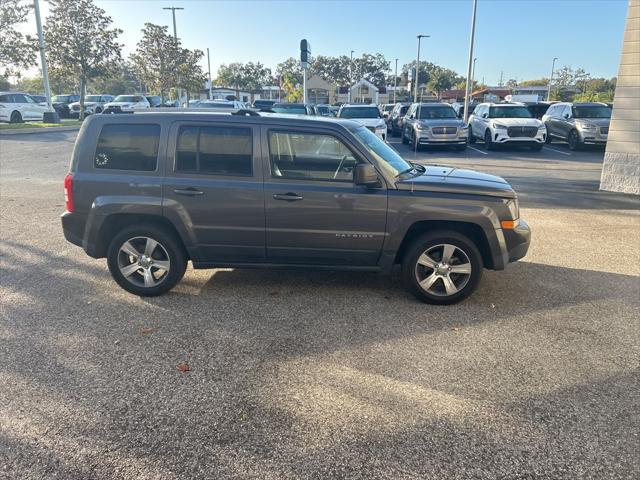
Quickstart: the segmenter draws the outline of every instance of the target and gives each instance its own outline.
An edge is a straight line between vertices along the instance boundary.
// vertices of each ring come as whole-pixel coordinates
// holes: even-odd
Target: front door
[[[267,261],[271,263],[348,266],[375,266],[379,259],[385,235],[387,203],[387,191],[384,187],[369,189],[353,184],[353,173],[355,165],[366,160],[358,155],[348,139],[330,131],[263,127],[263,147],[266,152],[264,194],[266,226]]]
[[[239,126],[217,126],[211,123],[184,122],[173,126],[171,130],[171,140],[167,154],[171,161],[167,162],[166,180],[163,189],[163,203],[165,215],[174,217],[193,232],[199,261],[217,263],[250,263],[263,262],[265,258],[265,233],[262,170],[257,160],[258,127],[250,124],[243,124]]]

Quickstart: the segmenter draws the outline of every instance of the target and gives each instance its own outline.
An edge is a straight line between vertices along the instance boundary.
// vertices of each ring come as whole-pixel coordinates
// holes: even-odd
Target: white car
[[[17,92],[0,92],[0,121],[12,123],[20,123],[26,120],[43,120],[43,114],[48,110],[47,105],[39,103],[28,94]]]
[[[94,113],[102,113],[103,109],[104,109],[106,104],[114,101],[114,97],[111,95],[87,95],[85,98],[85,114],[90,115]],[[69,105],[69,109],[71,117],[75,117],[79,116],[80,110],[80,102],[74,102]]]
[[[146,97],[142,95],[120,95],[115,98],[113,102],[105,103],[103,113],[114,113],[131,112],[148,109],[150,108],[150,104]]]
[[[379,110],[378,106],[374,105],[360,105],[348,104],[340,107],[337,117],[356,121],[366,127],[377,135],[381,140],[386,141],[387,133],[387,125]]]
[[[478,139],[484,140],[485,149],[490,150],[500,144],[516,144],[529,146],[534,150],[541,150],[546,141],[547,133],[546,128],[543,122],[533,117],[524,104],[482,103],[477,106],[469,118],[468,134],[470,143],[474,143]]]
[[[204,99],[206,100],[201,100],[190,108],[209,109],[235,109],[233,110],[242,109],[248,108],[244,102],[236,101],[212,100],[208,100]]]

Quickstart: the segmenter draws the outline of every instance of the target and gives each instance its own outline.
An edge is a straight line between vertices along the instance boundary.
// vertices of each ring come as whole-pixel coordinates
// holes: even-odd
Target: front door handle
[[[204,194],[204,192],[192,187],[188,187],[190,188],[180,189],[174,189],[173,192],[178,195],[191,196],[200,196]]]
[[[274,193],[273,198],[277,200],[292,201],[296,201],[303,200],[303,196],[301,196],[297,194],[292,192],[289,192],[285,194],[275,194]]]

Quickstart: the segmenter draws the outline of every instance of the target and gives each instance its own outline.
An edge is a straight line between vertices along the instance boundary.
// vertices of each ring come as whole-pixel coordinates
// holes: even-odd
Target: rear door
[[[387,203],[387,187],[369,189],[353,184],[353,172],[356,164],[367,160],[361,156],[349,139],[330,130],[307,128],[263,127],[262,144],[267,160],[264,164],[264,196],[266,223],[267,260],[272,263],[297,264],[372,266],[377,264],[385,236]]]
[[[259,162],[259,128],[251,123],[234,125],[197,122],[177,122],[172,125],[167,155],[169,159],[163,191],[163,203],[165,215],[179,220],[193,232],[200,262],[248,263],[265,261],[265,225],[262,174]]]

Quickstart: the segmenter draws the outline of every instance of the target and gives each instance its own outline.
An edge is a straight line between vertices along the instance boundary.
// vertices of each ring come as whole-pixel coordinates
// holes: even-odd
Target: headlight
[[[544,124],[543,124],[539,126],[538,129],[539,130],[545,130],[546,128]]]
[[[418,123],[415,128],[418,130],[427,130],[430,128],[426,125],[425,125]]]
[[[376,126],[376,130],[382,130],[386,129],[386,125],[385,124],[381,124]]]
[[[517,220],[519,217],[519,207],[518,200],[517,198],[515,199],[509,200],[506,205],[509,211],[512,220]]]
[[[468,125],[462,125],[461,127],[460,125],[460,130],[463,131],[469,130],[468,129]]]
[[[494,123],[493,126],[496,129],[505,129],[505,131],[508,127],[504,125],[498,123]]]
[[[590,124],[583,123],[579,123],[578,122],[577,127],[583,130],[595,130],[597,126]]]

